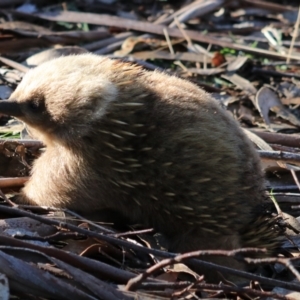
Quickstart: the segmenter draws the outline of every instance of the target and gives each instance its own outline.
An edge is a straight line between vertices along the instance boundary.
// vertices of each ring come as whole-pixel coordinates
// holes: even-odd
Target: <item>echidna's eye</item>
[[[38,101],[33,101],[35,100],[28,102],[28,108],[32,111],[38,111],[41,107]]]

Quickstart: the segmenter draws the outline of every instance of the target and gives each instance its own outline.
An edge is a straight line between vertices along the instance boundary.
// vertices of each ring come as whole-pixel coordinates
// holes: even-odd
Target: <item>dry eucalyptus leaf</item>
[[[273,150],[271,146],[256,134],[248,129],[242,128],[244,132],[251,141],[261,150],[271,151]]]
[[[227,71],[230,72],[235,72],[237,71],[247,62],[248,58],[249,57],[243,56],[239,56],[235,58],[227,65]]]
[[[287,120],[294,125],[299,126],[300,126],[300,120],[287,109],[284,107],[276,93],[269,88],[264,86],[257,92],[255,101],[257,109],[267,125],[270,125],[270,121],[268,115],[270,110],[271,110],[276,113],[276,115],[286,120]]]
[[[172,272],[181,273],[181,272],[186,273],[192,275],[195,279],[199,279],[200,276],[195,272],[190,269],[189,267],[182,263],[177,263],[179,264],[175,264],[171,267],[173,268],[168,268],[168,270]]]
[[[257,90],[256,89],[252,84],[251,82],[240,76],[236,74],[227,73],[222,75],[223,78],[231,82],[237,86],[239,88],[245,92],[246,92],[247,95],[252,95],[256,94]]]
[[[283,106],[278,97],[272,90],[267,87],[263,87],[257,92],[255,102],[256,102],[256,106],[261,116],[264,120],[267,125],[270,125],[269,114],[270,109],[276,107],[283,109]]]
[[[122,45],[121,48],[122,49],[117,51],[116,50],[115,55],[120,56],[125,56],[132,52],[136,45],[140,43],[145,43],[146,41],[142,37],[138,37],[132,36],[125,39],[125,40]]]
[[[163,280],[169,282],[176,282],[177,279],[178,281],[178,273],[174,272],[166,272],[164,273],[163,273],[157,276],[156,279]]]

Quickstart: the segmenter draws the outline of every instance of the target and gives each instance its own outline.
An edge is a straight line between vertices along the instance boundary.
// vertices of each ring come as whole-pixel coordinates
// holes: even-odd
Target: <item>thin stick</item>
[[[167,43],[169,48],[170,53],[174,55],[175,53],[170,39],[167,29],[168,28],[164,28],[163,30],[165,37]]]
[[[299,6],[297,19],[293,33],[292,38],[292,39],[289,50],[287,57],[286,63],[288,64],[290,61],[292,53],[292,49],[293,50],[296,38],[298,35],[300,20],[300,6]]]

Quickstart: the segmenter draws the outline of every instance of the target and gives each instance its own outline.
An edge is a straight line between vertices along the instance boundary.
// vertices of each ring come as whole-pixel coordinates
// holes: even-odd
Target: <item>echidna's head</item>
[[[63,57],[47,62],[28,72],[10,98],[6,101],[0,101],[0,113],[14,116],[23,121],[43,140],[43,135],[50,135],[45,139],[48,140],[51,134],[51,139],[71,137],[76,138],[85,134],[91,124],[95,119],[99,120],[105,113],[108,104],[117,98],[117,89],[109,79],[111,61],[98,56],[87,54],[82,55]]]

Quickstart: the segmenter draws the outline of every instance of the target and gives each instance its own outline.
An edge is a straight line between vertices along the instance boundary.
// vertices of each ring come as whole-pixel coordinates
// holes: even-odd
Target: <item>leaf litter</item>
[[[39,141],[31,140],[23,125],[0,115],[0,188],[2,192],[0,231],[1,298],[6,299],[13,297],[23,299],[134,299],[196,299],[200,298],[239,299],[298,299],[300,290],[299,275],[289,264],[299,257],[299,221],[300,195],[297,175],[300,164],[299,113],[300,44],[299,39],[299,1],[269,1],[259,0],[227,1],[218,0],[174,1],[137,0],[131,1],[112,0],[53,2],[35,0],[27,1],[12,0],[0,2],[0,98],[6,100],[29,69],[58,56],[89,52],[134,62],[150,70],[158,69],[188,79],[212,94],[225,106],[247,131],[250,138],[258,147],[266,174],[268,188],[285,214],[284,218],[293,220],[288,238],[280,250],[281,258],[269,259],[268,265],[248,274],[249,286],[237,287],[226,281],[226,274],[222,285],[207,283],[200,274],[196,274],[185,265],[186,257],[177,257],[177,266],[172,268],[174,255],[164,252],[163,237],[151,230],[136,228],[117,229],[111,224],[99,224],[79,216],[73,212],[44,207],[14,206],[13,195],[18,192],[29,177],[32,163],[44,149]],[[239,254],[224,251],[224,255],[235,256]],[[263,277],[257,277],[260,271]]]

